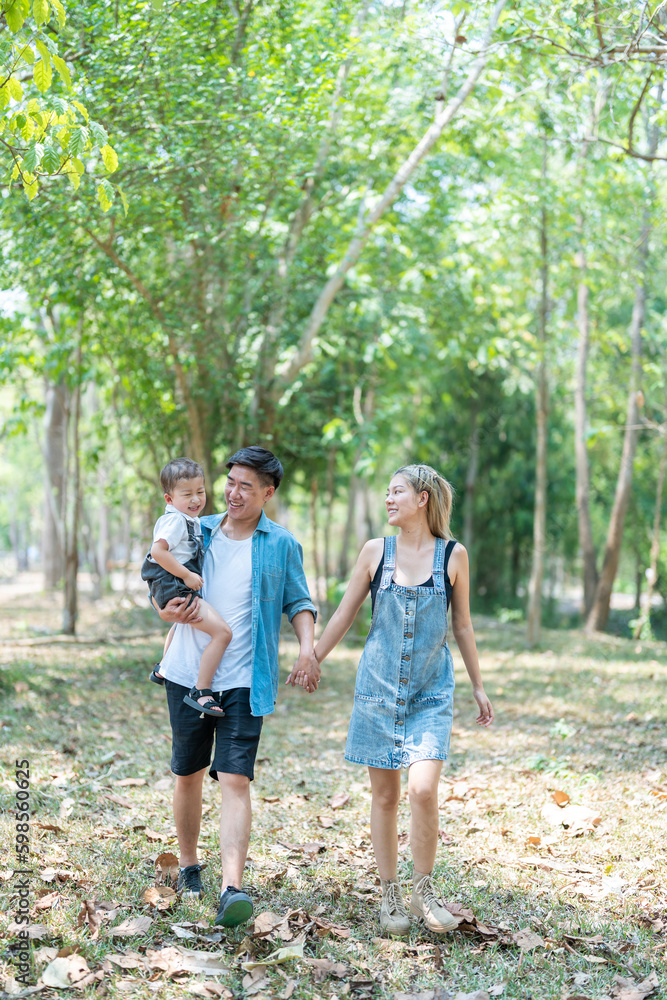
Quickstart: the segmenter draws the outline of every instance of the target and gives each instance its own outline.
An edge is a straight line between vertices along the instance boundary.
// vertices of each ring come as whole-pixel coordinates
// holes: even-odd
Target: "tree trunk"
[[[638,272],[630,331],[631,339],[631,366],[623,446],[614,500],[608,528],[603,564],[591,609],[586,624],[587,631],[604,631],[608,620],[611,596],[619,561],[626,513],[630,495],[638,433],[639,406],[638,399],[641,378],[642,332],[645,316],[648,279],[649,243],[653,202],[655,198],[655,181],[649,172],[638,252]],[[656,155],[660,136],[660,127],[656,122],[650,123],[647,118],[646,128],[649,157]],[[663,87],[660,83],[656,103],[662,104]]]
[[[662,500],[667,463],[667,425],[662,426],[662,446],[656,491],[651,549],[650,554],[650,564],[647,576],[647,587],[644,602],[644,608],[634,632],[634,638],[639,639],[646,624],[650,623],[651,605],[657,574],[657,569],[660,552],[661,516]]]
[[[638,421],[639,417],[638,396],[641,374],[642,333],[645,314],[648,256],[649,214],[648,207],[645,211],[639,252],[640,262],[640,276],[637,280],[631,325],[631,366],[623,446],[614,500],[608,528],[602,568],[586,625],[588,631],[604,631],[608,621],[611,595],[619,561],[626,513],[631,489],[635,453],[638,436]]]
[[[336,447],[331,447],[329,451],[327,467],[326,484],[327,495],[326,514],[324,529],[324,573],[326,580],[332,574],[331,551],[331,526],[333,514],[333,506],[335,498],[335,483]]]
[[[470,556],[473,541],[474,511],[474,504],[476,481],[478,472],[479,448],[478,405],[476,400],[471,415],[471,431],[469,441],[467,469],[466,473],[463,518],[463,544]]]
[[[579,279],[577,295],[579,333],[577,359],[575,393],[575,455],[576,477],[576,502],[578,517],[579,544],[583,563],[583,613],[585,618],[589,613],[593,602],[598,580],[598,576],[590,515],[590,476],[587,443],[587,405],[586,396],[587,364],[589,348],[588,286],[586,280],[586,260],[582,236],[580,248],[576,255],[576,262],[579,269]],[[580,231],[584,228],[580,219]]]
[[[69,492],[71,496],[69,518],[66,519],[65,545],[65,594],[62,631],[68,635],[75,635],[78,613],[78,590],[79,540],[81,517],[80,443],[79,437],[81,406],[81,387],[79,379],[73,394],[73,403],[71,411],[71,444],[69,449],[70,461],[67,468],[71,487]],[[81,320],[76,359],[76,370],[78,379],[81,365],[81,338],[83,321]]]
[[[312,557],[314,573],[314,597],[316,605],[320,608],[322,600],[320,590],[321,566],[319,552],[319,538],[317,513],[318,501],[318,485],[316,477],[311,478],[310,499],[311,542],[312,550]]]
[[[64,550],[63,539],[65,484],[65,462],[67,423],[66,397],[67,389],[62,379],[58,384],[47,383],[45,389],[44,440],[44,508],[42,542],[42,562],[45,590],[51,590],[58,586],[64,575]]]
[[[528,625],[528,642],[532,647],[539,642],[541,630],[541,604],[546,542],[547,460],[547,441],[548,391],[546,350],[548,311],[548,257],[547,212],[545,203],[548,147],[545,137],[543,148],[542,175],[542,200],[540,233],[541,277],[541,298],[538,321],[539,355],[536,377],[536,426],[537,432],[532,573],[529,586]]]
[[[355,515],[359,481],[354,470],[359,457],[358,452],[355,457],[349,483],[348,492],[348,497],[347,512],[343,536],[341,544],[338,569],[338,577],[341,581],[347,579],[349,564],[349,551],[351,539],[355,524]]]

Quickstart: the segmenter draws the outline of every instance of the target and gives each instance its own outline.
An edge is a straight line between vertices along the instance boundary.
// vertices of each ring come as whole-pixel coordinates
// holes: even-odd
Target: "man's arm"
[[[304,610],[295,614],[292,620],[292,625],[296,634],[300,647],[299,655],[292,671],[287,679],[286,683],[294,686],[296,682],[295,677],[298,672],[303,672],[305,681],[301,686],[310,693],[314,692],[318,687],[321,671],[319,664],[314,654],[314,629],[315,621],[313,613],[309,610]]]

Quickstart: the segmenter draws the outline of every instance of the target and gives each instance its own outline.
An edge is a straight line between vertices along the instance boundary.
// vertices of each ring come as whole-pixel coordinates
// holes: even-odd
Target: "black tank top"
[[[448,610],[450,603],[452,590],[452,586],[448,574],[448,565],[452,550],[456,544],[456,540],[450,538],[445,548],[443,564],[444,577],[447,605]],[[380,586],[384,564],[384,552],[377,568],[370,586],[371,599],[373,609],[375,602],[376,596]],[[420,585],[424,587],[434,587],[433,577],[431,576],[426,582]]]

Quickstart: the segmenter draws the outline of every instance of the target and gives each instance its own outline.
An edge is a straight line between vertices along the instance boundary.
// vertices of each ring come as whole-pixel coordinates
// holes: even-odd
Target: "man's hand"
[[[202,617],[198,615],[199,607],[199,598],[193,598],[191,603],[185,608],[189,598],[184,597],[175,597],[168,602],[163,609],[157,609],[160,617],[164,621],[172,623],[192,624],[202,621]]]
[[[321,674],[321,669],[313,651],[306,653],[300,653],[292,670],[285,683],[303,687],[308,693],[312,693],[317,690]]]
[[[182,579],[185,585],[195,591],[200,590],[203,586],[203,581],[200,575],[188,570]]]

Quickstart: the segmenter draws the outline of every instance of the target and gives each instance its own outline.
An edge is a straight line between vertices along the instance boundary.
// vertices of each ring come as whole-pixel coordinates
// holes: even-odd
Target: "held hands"
[[[475,720],[478,725],[488,727],[493,721],[494,717],[494,713],[492,705],[483,688],[473,689],[473,695],[481,712]]]
[[[307,693],[312,693],[317,690],[321,674],[320,665],[313,651],[309,653],[301,653],[297,659],[293,668],[285,683],[294,686],[302,686]]]
[[[203,586],[203,581],[201,576],[191,571],[187,571],[182,579],[186,586],[195,591],[200,590]]]

